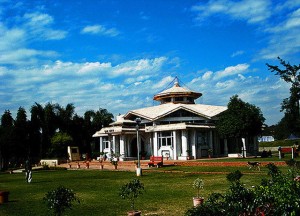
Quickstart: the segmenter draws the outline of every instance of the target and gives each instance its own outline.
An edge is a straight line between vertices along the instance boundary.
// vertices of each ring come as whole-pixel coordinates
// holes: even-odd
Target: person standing
[[[32,166],[30,160],[31,159],[27,159],[25,163],[25,174],[26,174],[25,178],[27,183],[31,183],[32,179]]]

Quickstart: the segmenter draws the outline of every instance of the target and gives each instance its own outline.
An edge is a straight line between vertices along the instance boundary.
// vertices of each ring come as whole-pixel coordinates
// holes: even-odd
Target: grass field
[[[126,211],[130,210],[129,204],[127,200],[122,200],[118,194],[119,188],[125,183],[136,177],[134,172],[116,171],[84,170],[61,170],[59,171],[39,171],[33,172],[33,181],[30,185],[25,182],[24,173],[16,174],[8,174],[4,173],[0,174],[0,190],[6,190],[10,191],[9,202],[0,206],[0,215],[5,216],[34,215],[50,215],[45,206],[42,200],[47,192],[56,188],[61,185],[71,189],[76,193],[80,200],[80,204],[75,204],[73,210],[67,211],[65,215],[78,215],[82,216],[89,215],[111,216],[116,215],[127,215]],[[267,177],[266,172],[266,168],[262,168],[262,172],[249,170],[247,167],[179,167],[175,166],[158,169],[160,172],[144,172],[140,180],[145,184],[145,193],[137,201],[136,205],[143,215],[166,215],[170,216],[174,215],[183,215],[186,210],[192,206],[192,197],[197,193],[191,186],[193,181],[198,177],[202,178],[205,184],[204,188],[201,192],[204,197],[208,197],[211,192],[223,192],[227,189],[229,184],[226,179],[226,172],[234,171],[238,169],[245,173],[241,181],[250,187],[259,184],[261,178]],[[210,172],[205,174],[203,172]],[[281,169],[287,169],[286,167]]]

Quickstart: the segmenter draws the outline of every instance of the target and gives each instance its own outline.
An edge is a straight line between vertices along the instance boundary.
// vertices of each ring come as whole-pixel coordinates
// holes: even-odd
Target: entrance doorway
[[[137,148],[137,138],[134,138],[131,142],[130,147],[130,151],[129,153],[130,157],[135,157],[139,156],[136,154],[138,154],[137,151],[138,153]],[[144,152],[145,147],[144,146],[144,142],[141,138],[140,145],[141,149],[140,150],[140,155],[141,157],[141,153]]]

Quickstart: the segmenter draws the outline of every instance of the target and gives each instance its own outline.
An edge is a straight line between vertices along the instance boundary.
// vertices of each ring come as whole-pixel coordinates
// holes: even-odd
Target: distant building
[[[262,136],[258,138],[258,142],[270,142],[275,141],[274,137],[272,136]]]
[[[242,142],[235,139],[228,140],[220,137],[216,130],[215,125],[219,115],[228,108],[224,106],[215,106],[200,104],[195,104],[195,100],[203,95],[182,87],[175,80],[174,86],[155,95],[153,99],[160,102],[160,105],[143,108],[129,111],[124,115],[119,115],[115,121],[109,127],[105,127],[95,133],[92,137],[99,137],[100,141],[100,151],[106,152],[109,158],[111,153],[115,153],[120,155],[121,160],[134,160],[137,156],[137,138],[136,119],[140,119],[139,131],[140,147],[141,156],[148,158],[150,155],[167,157],[176,160],[181,160],[196,159],[206,157],[210,154],[215,157],[228,156],[229,153],[241,153]],[[245,144],[247,152],[254,154],[257,150],[257,146],[256,139],[253,138],[247,139]]]

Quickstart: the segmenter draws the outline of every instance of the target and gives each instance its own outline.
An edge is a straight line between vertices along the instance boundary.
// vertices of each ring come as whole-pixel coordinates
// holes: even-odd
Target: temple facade
[[[215,157],[230,156],[230,153],[241,153],[241,145],[246,153],[246,149],[255,151],[254,139],[243,139],[243,144],[236,140],[229,141],[219,136],[216,130],[215,125],[219,115],[228,108],[224,106],[214,106],[194,103],[196,99],[203,95],[180,86],[176,80],[173,86],[155,95],[153,99],[160,102],[160,105],[133,110],[128,111],[126,114],[117,116],[116,121],[112,123],[109,127],[105,127],[95,133],[93,136],[99,138],[100,144],[100,152],[105,152],[109,158],[112,154],[116,154],[120,156],[120,160],[136,160],[139,150],[141,158],[148,158],[152,155],[159,156],[175,160],[181,160],[196,159],[213,156]]]

